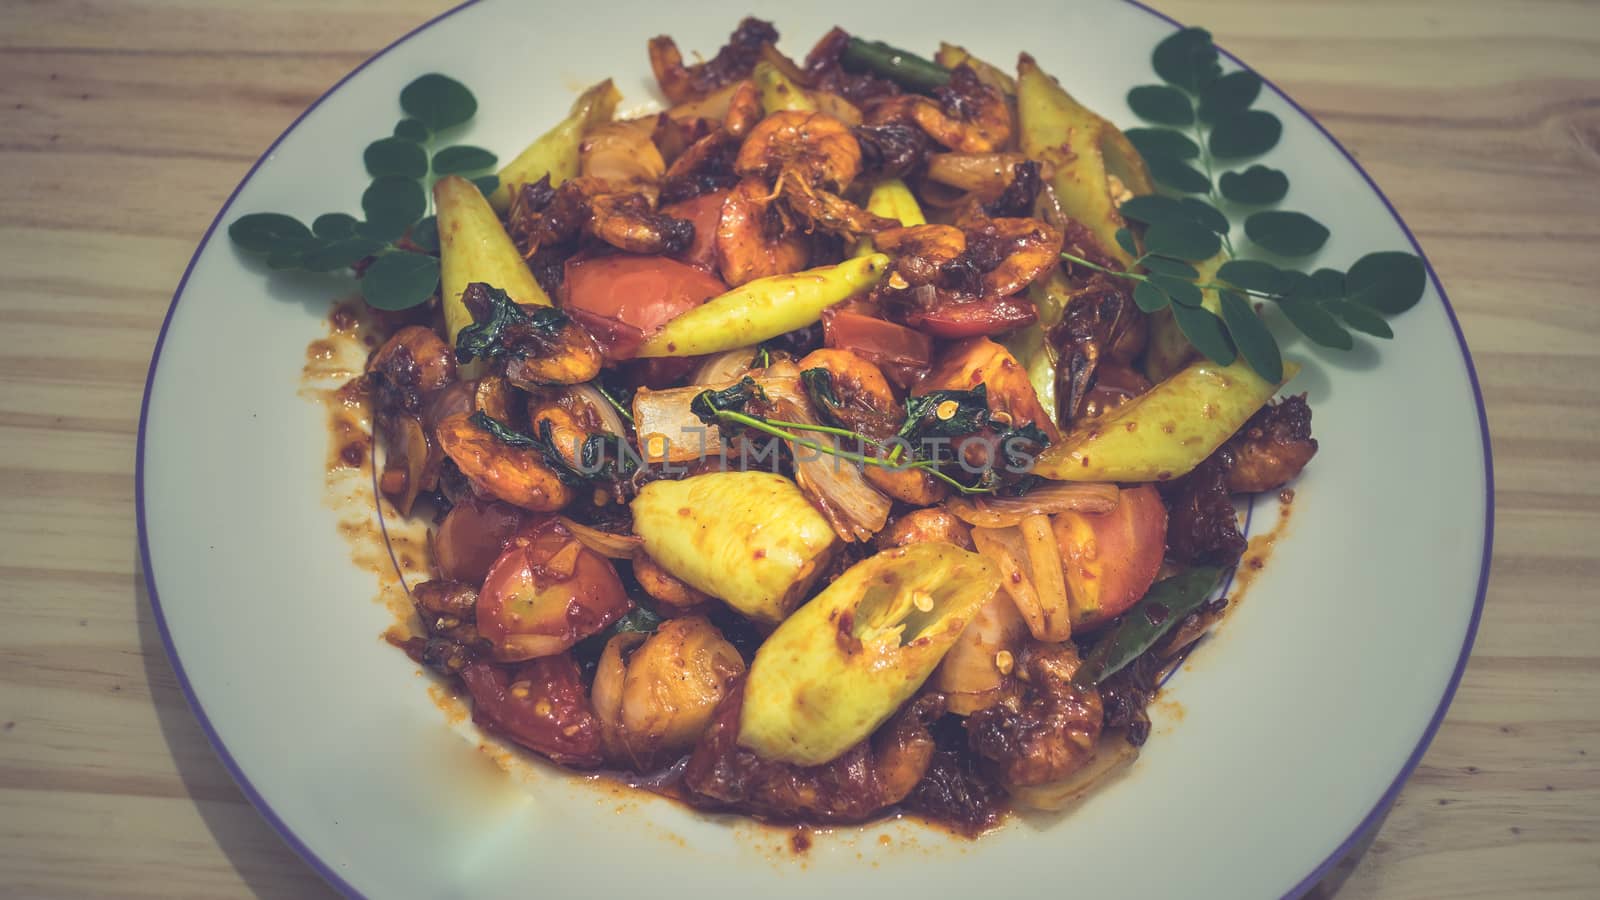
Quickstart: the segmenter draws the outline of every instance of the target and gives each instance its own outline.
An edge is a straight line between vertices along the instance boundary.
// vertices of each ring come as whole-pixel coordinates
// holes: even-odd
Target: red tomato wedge
[[[932,341],[929,336],[907,327],[856,312],[844,311],[831,308],[823,312],[824,346],[831,348],[845,349],[881,366],[886,363],[925,368],[931,364]]]
[[[584,638],[597,633],[633,608],[610,560],[581,545],[566,529],[550,519],[525,527],[491,566],[477,600],[476,613],[479,634],[493,645],[495,657],[501,661],[515,661],[560,654]]]
[[[596,768],[602,761],[599,723],[585,691],[579,667],[569,653],[538,659],[519,667],[514,674],[488,663],[476,662],[463,669],[461,676],[473,701],[473,721],[482,728],[502,735],[559,763],[578,768]]]
[[[915,313],[908,317],[908,323],[940,338],[955,339],[1000,334],[1037,321],[1037,310],[1031,301],[1021,297],[1004,297],[1000,298],[943,303],[928,310]]]
[[[729,191],[717,191],[662,207],[660,212],[666,215],[690,221],[695,229],[693,243],[677,257],[685,262],[707,271],[712,271],[715,265],[715,237],[724,201],[728,195]]]
[[[562,289],[563,309],[593,334],[608,360],[631,359],[644,337],[672,319],[727,291],[726,285],[705,271],[667,257],[655,256],[617,255],[567,261]]]

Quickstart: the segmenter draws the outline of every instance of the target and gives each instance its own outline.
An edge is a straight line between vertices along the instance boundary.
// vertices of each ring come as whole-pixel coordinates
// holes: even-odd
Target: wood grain
[[[306,897],[330,893],[239,795],[186,708],[155,631],[137,566],[132,474],[142,376],[172,289],[210,219],[257,155],[310,101],[367,55],[441,10],[435,0],[249,3],[242,0],[36,0],[0,5],[0,300],[8,339],[0,346],[0,610],[0,894],[29,896]],[[1595,252],[1600,220],[1600,5],[1569,0],[1392,0],[1382,3],[1165,0],[1168,13],[1198,23],[1304,103],[1360,158],[1414,228],[1451,295],[1477,360],[1493,430],[1499,509],[1493,578],[1477,648],[1444,727],[1340,897],[1590,897],[1600,894],[1600,561],[1593,536],[1600,532],[1600,393]]]

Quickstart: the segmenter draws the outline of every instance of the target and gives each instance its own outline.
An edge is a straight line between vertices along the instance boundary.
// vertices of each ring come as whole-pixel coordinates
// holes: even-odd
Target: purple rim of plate
[[[135,493],[140,559],[154,619],[180,688],[217,755],[249,801],[299,856],[330,884],[349,897],[361,897],[360,892],[296,836],[251,783],[227,749],[203,709],[176,652],[152,571],[145,503],[144,463],[149,409],[155,375],[169,327],[195,265],[241,191],[282,142],[330,96],[383,55],[431,27],[478,2],[466,0],[404,34],[353,69],[309,105],[256,160],[227,199],[203,235],[176,288],[155,342],[141,404],[136,450]],[[1422,758],[1444,718],[1463,675],[1475,638],[1485,601],[1492,554],[1495,500],[1492,455],[1485,405],[1476,369],[1457,317],[1437,273],[1412,232],[1383,191],[1358,161],[1314,116],[1269,79],[1262,77],[1263,84],[1292,108],[1342,154],[1373,190],[1423,261],[1455,335],[1478,413],[1486,492],[1484,534],[1477,595],[1457,663],[1436,708],[1413,752],[1368,814],[1328,857],[1283,896],[1299,897],[1316,885],[1385,814]],[[1122,1],[1179,28],[1183,23],[1137,0]],[[1220,54],[1245,70],[1261,74],[1233,54],[1218,47]]]

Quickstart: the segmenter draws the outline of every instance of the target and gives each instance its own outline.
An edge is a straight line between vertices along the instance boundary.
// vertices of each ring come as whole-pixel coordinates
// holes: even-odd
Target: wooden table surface
[[[175,285],[210,219],[262,149],[324,89],[377,49],[441,10],[437,0],[216,0],[18,0],[0,5],[0,308],[8,339],[0,345],[0,891],[9,896],[311,897],[331,893],[245,801],[214,755],[180,694],[152,621],[136,553],[133,468],[140,397],[152,345]],[[1600,896],[1600,479],[1600,376],[1600,297],[1600,4],[1560,0],[1312,2],[1161,0],[1169,14],[1201,24],[1307,106],[1362,160],[1414,229],[1447,287],[1475,355],[1489,409],[1498,480],[1495,566],[1477,647],[1444,727],[1340,897]]]

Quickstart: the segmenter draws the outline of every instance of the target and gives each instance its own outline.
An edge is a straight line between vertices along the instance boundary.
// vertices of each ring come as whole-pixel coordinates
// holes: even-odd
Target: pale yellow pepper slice
[[[509,206],[512,191],[516,185],[536,182],[548,173],[553,187],[579,174],[580,146],[584,133],[594,125],[611,120],[621,99],[621,93],[609,78],[583,92],[573,104],[567,117],[533,142],[499,171],[499,185],[489,198],[494,210],[504,213]]]
[[[823,310],[873,286],[884,276],[890,261],[887,255],[877,253],[828,266],[751,281],[671,320],[644,341],[636,355],[642,358],[697,356],[745,347],[818,322]]]
[[[759,648],[746,679],[738,742],[762,758],[807,766],[827,763],[870,735],[918,691],[967,626],[1000,587],[1000,577],[994,566],[981,556],[945,542],[928,542],[887,550],[854,565],[783,622]]]
[[[1029,157],[1045,163],[1054,170],[1051,183],[1063,212],[1088,227],[1105,251],[1127,266],[1133,259],[1115,242],[1115,232],[1127,225],[1117,207],[1108,176],[1115,176],[1134,196],[1152,193],[1153,186],[1142,158],[1119,129],[1102,117],[1078,103],[1054,78],[1041,71],[1030,56],[1023,55],[1019,62],[1017,97],[1021,150]]]
[[[766,60],[755,63],[752,73],[752,78],[757,87],[763,112],[769,114],[779,111],[815,112],[819,107],[805,89],[786,76],[779,68]]]
[[[1033,473],[1053,480],[1078,481],[1157,482],[1179,477],[1193,470],[1250,419],[1281,387],[1258,376],[1242,358],[1225,367],[1203,358],[1111,412],[1093,420],[1047,449],[1038,459]],[[1299,370],[1298,365],[1285,361],[1285,382]]]
[[[551,300],[537,282],[496,215],[477,187],[460,176],[448,176],[435,183],[433,190],[440,241],[442,303],[450,342],[453,347],[460,330],[474,321],[462,301],[462,295],[469,283],[482,282],[500,289],[520,305],[551,306]]]
[[[674,480],[658,480],[645,484],[631,503],[632,525],[650,558],[683,582],[723,601],[749,619],[768,624],[779,623],[801,602],[839,541],[832,528],[791,479],[769,472],[729,470]],[[673,436],[674,441],[695,445],[699,435]]]

